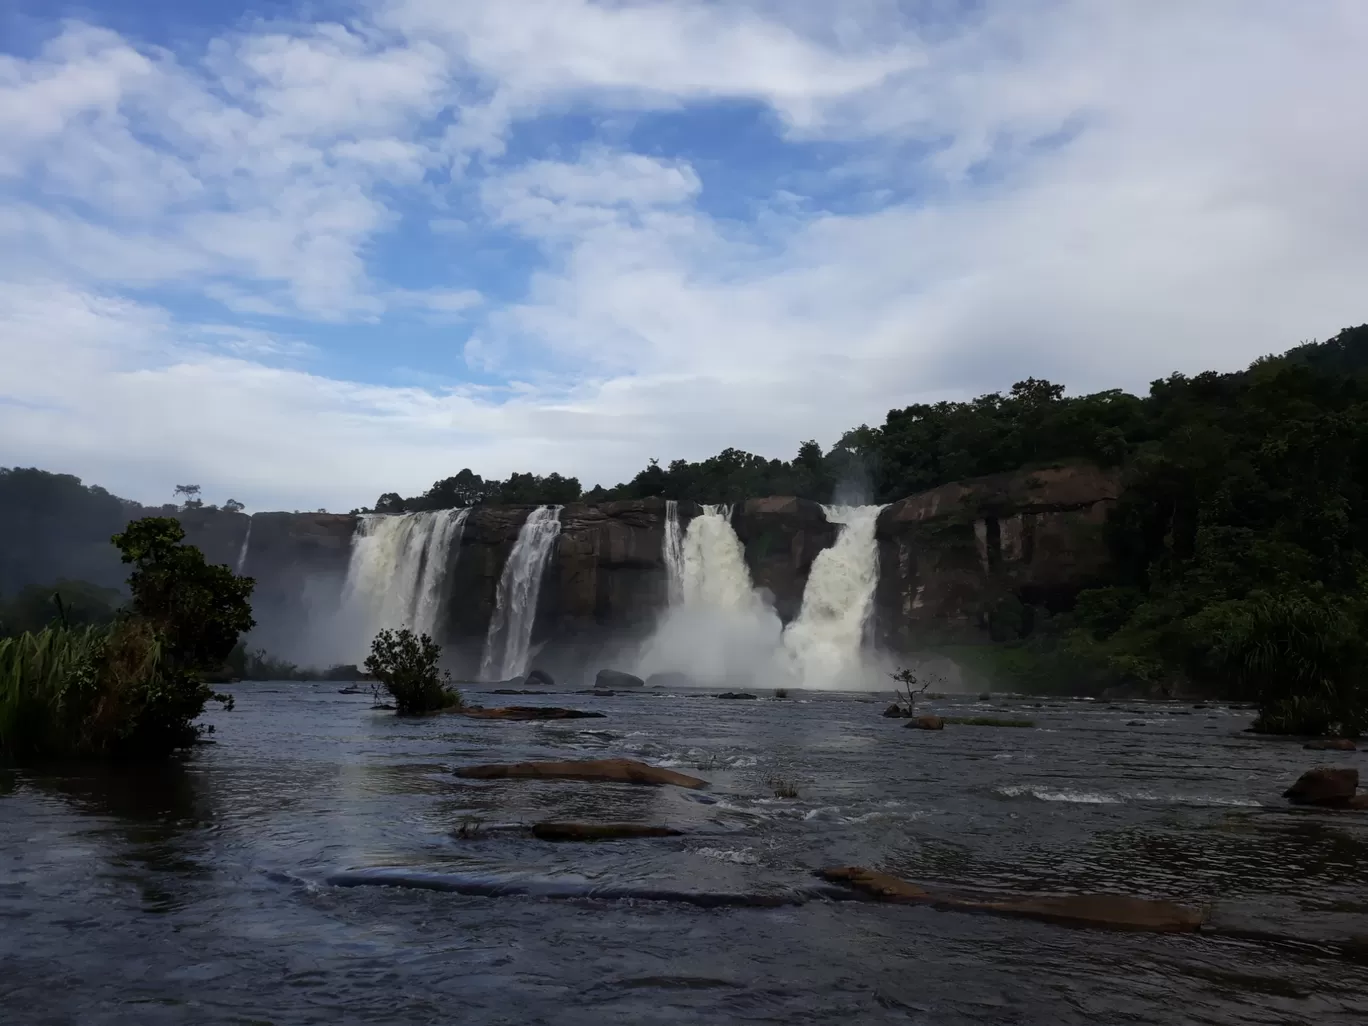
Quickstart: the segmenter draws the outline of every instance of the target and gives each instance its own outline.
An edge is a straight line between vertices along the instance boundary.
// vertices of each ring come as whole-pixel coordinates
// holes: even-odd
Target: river
[[[941,732],[911,731],[879,715],[888,698],[824,693],[737,702],[686,692],[558,698],[607,718],[543,723],[397,718],[330,684],[235,684],[236,710],[210,716],[218,732],[178,767],[153,771],[0,772],[0,1022],[22,1024],[468,1023],[472,1024],[825,1023],[857,1024],[1365,1023],[1368,1015],[1368,815],[1287,809],[1278,795],[1301,770],[1323,763],[1363,766],[1363,753],[1319,753],[1242,734],[1250,713],[1216,706],[962,697],[926,702],[926,712],[1034,718],[1034,729],[951,726]],[[981,891],[1115,892],[1213,905],[1212,931],[1196,935],[1123,934],[822,896],[811,871],[830,864],[869,864],[918,882]],[[455,779],[450,770],[471,762],[622,755],[695,773],[711,781],[706,791],[581,782]],[[685,836],[588,844],[538,842],[522,826],[539,819],[631,820],[679,826]],[[493,896],[402,886],[335,886],[338,872],[348,878],[507,891]]]

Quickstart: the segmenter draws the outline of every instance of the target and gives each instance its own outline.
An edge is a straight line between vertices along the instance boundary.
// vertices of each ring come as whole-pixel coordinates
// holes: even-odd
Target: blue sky
[[[199,481],[211,502],[236,497],[253,509],[350,508],[389,490],[411,493],[467,465],[486,475],[556,470],[606,485],[628,477],[649,458],[704,458],[729,444],[780,457],[914,401],[972,396],[1036,374],[1081,390],[1145,385],[1169,371],[1227,367],[1368,318],[1368,146],[1354,98],[1368,94],[1368,6],[1351,0],[1185,2],[780,0],[353,0],[347,3],[16,0],[0,17],[0,463],[64,470],[146,502],[168,498],[174,482]]]

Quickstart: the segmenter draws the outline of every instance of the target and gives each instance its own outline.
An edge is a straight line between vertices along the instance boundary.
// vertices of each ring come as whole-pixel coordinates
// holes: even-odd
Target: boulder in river
[[[757,696],[749,693],[735,692],[724,692],[716,695],[715,697],[721,699],[744,700],[756,700]]]
[[[590,718],[602,718],[606,714],[558,707],[524,706],[511,706],[495,708],[466,708],[459,711],[469,718],[511,720],[552,720]]]
[[[1305,744],[1304,749],[1311,750],[1356,751],[1357,747],[1355,741],[1342,738],[1314,740]]]
[[[908,714],[901,705],[894,703],[888,706],[882,714],[885,718],[905,718]]]
[[[1204,911],[1169,902],[1106,894],[1055,896],[1017,896],[1009,898],[976,899],[931,893],[917,885],[877,871],[855,866],[822,869],[817,874],[827,881],[845,885],[885,902],[928,904],[943,910],[986,913],[1026,918],[1073,926],[1160,932],[1196,932],[1205,920]]]
[[[596,674],[595,685],[596,689],[605,690],[612,690],[628,688],[644,687],[645,683],[641,678],[625,672],[609,669],[602,669]]]
[[[1304,773],[1282,796],[1294,804],[1333,807],[1348,807],[1353,804],[1359,781],[1359,771],[1355,768],[1318,767]]]
[[[945,721],[942,717],[933,715],[922,715],[914,718],[904,725],[907,728],[912,728],[924,730],[943,730]]]
[[[707,781],[689,775],[628,759],[614,758],[597,760],[529,762],[507,764],[489,764],[464,767],[454,770],[455,776],[476,779],[522,778],[544,779],[563,779],[616,782],[655,786],[666,784],[695,789],[707,786]]]
[[[525,678],[526,685],[551,686],[555,686],[555,680],[549,673],[544,670],[538,668],[530,671]]]
[[[540,840],[553,841],[593,841],[617,839],[679,836],[683,832],[672,827],[629,823],[538,822],[532,826],[533,835]]]

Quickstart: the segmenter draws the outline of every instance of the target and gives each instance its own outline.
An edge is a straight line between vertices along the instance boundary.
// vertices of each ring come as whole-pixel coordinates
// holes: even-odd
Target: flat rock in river
[[[589,718],[603,718],[605,714],[598,712],[591,712],[558,707],[509,706],[496,708],[470,708],[460,710],[461,714],[471,718],[511,720],[551,720]]]
[[[841,883],[886,902],[928,904],[944,910],[985,913],[1034,919],[1063,925],[1157,932],[1195,932],[1205,920],[1204,911],[1170,902],[1105,894],[1058,896],[1021,896],[1004,899],[971,899],[931,893],[910,882],[868,868],[851,866],[822,869],[817,874],[828,882]]]
[[[456,776],[477,779],[519,778],[580,780],[618,782],[654,786],[667,784],[694,789],[708,786],[706,781],[689,775],[627,759],[616,758],[597,760],[528,762],[507,764],[488,764],[460,768],[454,771]]]
[[[540,840],[555,841],[592,841],[616,839],[679,836],[682,831],[666,826],[626,823],[538,822],[532,826],[533,835]]]

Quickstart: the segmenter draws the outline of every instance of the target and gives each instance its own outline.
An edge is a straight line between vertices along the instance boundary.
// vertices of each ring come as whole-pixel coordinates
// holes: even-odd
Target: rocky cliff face
[[[893,503],[880,516],[877,533],[881,572],[876,602],[877,632],[880,643],[899,651],[933,641],[976,641],[989,639],[992,613],[1010,599],[1024,606],[1067,607],[1078,591],[1096,581],[1107,566],[1108,554],[1103,533],[1107,515],[1120,493],[1120,475],[1085,463],[1033,471],[1019,471],[950,484]]]
[[[1101,529],[1119,493],[1119,475],[1083,464],[992,476],[948,485],[891,504],[878,522],[880,580],[876,597],[876,630],[879,643],[898,651],[932,642],[987,640],[993,612],[1009,599],[1028,606],[1062,607],[1103,572],[1108,558]],[[596,504],[571,504],[561,512],[562,528],[541,590],[534,640],[555,664],[595,653],[614,641],[625,644],[648,633],[667,600],[667,571],[663,555],[666,503],[661,499]],[[277,644],[303,623],[335,609],[345,578],[356,519],[350,515],[262,513],[253,516],[245,572],[258,580],[254,601],[263,645]],[[531,506],[473,509],[449,558],[444,642],[455,648],[459,671],[475,670],[495,605],[499,579]],[[769,591],[782,620],[796,617],[813,560],[838,534],[817,504],[788,496],[748,500],[732,516],[756,585]],[[212,561],[234,565],[246,533],[247,517],[218,511],[182,513],[190,542],[200,545]],[[681,527],[700,512],[697,504],[679,503]]]

